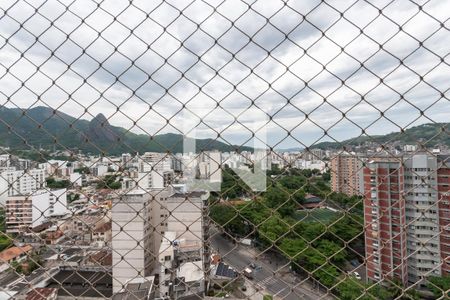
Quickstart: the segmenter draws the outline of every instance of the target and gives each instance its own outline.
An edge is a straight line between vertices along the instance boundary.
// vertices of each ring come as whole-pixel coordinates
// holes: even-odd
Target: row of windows
[[[406,211],[409,212],[424,213],[433,214],[437,214],[437,211],[435,210],[428,210],[418,209],[406,208]]]
[[[431,248],[438,248],[438,245],[433,243],[428,242],[426,243],[425,243],[424,247]],[[412,241],[408,241],[407,244],[413,246],[421,246],[421,243],[419,242]]]
[[[405,195],[411,196],[415,196],[419,197],[417,196],[428,197],[433,197],[437,194],[433,193],[417,193],[409,192]]]
[[[410,225],[410,229],[426,230],[437,230],[437,227],[429,226],[418,226]]]
[[[425,255],[435,257],[433,256],[438,255],[433,252],[429,251],[417,251],[416,253],[414,249],[408,249],[408,254],[412,254]]]
[[[408,179],[411,180],[413,179],[418,180],[426,180],[424,179],[431,180],[435,180],[435,177],[431,176],[419,176],[405,175],[404,177],[407,181]]]
[[[422,172],[426,171],[431,172],[429,171],[434,171],[433,169],[429,168],[405,168],[405,171],[411,171]]]

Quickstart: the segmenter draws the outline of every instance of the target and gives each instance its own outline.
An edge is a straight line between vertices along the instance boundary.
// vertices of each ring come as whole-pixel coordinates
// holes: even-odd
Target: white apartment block
[[[92,175],[96,177],[101,177],[105,175],[108,171],[108,165],[101,164],[97,164],[97,165],[91,168]]]
[[[165,209],[169,217],[167,220],[167,231],[177,232],[175,239],[179,240],[194,241],[202,240],[204,231],[203,224],[203,209],[207,204],[206,202],[210,194],[206,192],[189,192],[187,193],[176,193],[167,198],[165,205]]]
[[[427,154],[416,154],[404,159],[405,172],[405,181],[404,186],[406,210],[406,222],[408,225],[406,238],[407,254],[408,277],[411,282],[418,282],[422,276],[430,275],[439,276],[441,275],[440,235],[438,234],[440,226],[439,213],[439,203],[437,185],[437,161],[435,156]]]
[[[152,170],[163,171],[167,171],[171,170],[172,158],[168,155],[163,153],[149,152],[145,152],[144,154],[138,157],[138,166],[139,172],[148,172]]]
[[[83,179],[84,175],[80,173],[76,172],[75,172],[71,174],[70,173],[69,179],[72,185],[76,185],[80,187],[83,185]]]
[[[222,160],[221,152],[217,151],[207,151],[202,153],[201,152],[199,159],[200,161],[198,165],[200,178],[205,179],[209,179],[210,182],[221,182],[222,178],[221,170]]]
[[[148,189],[155,188],[160,189],[164,187],[164,175],[165,174],[160,171],[153,170],[149,172],[142,172],[138,173],[138,177],[136,180],[136,186],[137,186],[142,189]]]
[[[67,200],[66,189],[60,189],[51,191],[43,190],[39,190],[29,195],[20,195],[8,197],[6,201],[6,231],[9,233],[15,233],[35,227],[47,221],[48,217],[60,216],[69,212],[67,208]]]
[[[146,152],[142,155],[137,157],[137,161],[138,177],[135,184],[138,188],[145,189],[161,189],[167,186],[168,178],[173,178],[171,165],[172,165],[172,158],[166,154],[153,152]]]
[[[164,204],[168,196],[168,190],[152,190],[134,189],[129,191],[125,191],[121,196],[113,201],[112,210],[112,237],[113,259],[113,293],[119,292],[128,281],[137,278],[144,278],[152,274],[156,266],[156,262],[158,258],[158,253],[166,225],[165,219],[167,218],[164,208]]]
[[[9,154],[3,154],[1,155],[0,156],[0,167],[10,167],[11,163],[10,156]]]
[[[20,195],[27,195],[32,193],[46,186],[45,175],[45,169],[31,169],[26,171],[20,170],[16,170],[9,168],[10,169],[3,170],[0,174],[0,204],[4,204],[7,198],[11,196]]]

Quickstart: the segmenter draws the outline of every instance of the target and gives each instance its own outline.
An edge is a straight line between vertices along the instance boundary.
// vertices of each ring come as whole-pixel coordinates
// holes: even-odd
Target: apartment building
[[[66,189],[60,189],[51,191],[43,190],[39,190],[29,195],[21,195],[8,197],[6,201],[6,214],[5,218],[6,224],[6,231],[9,233],[14,233],[23,232],[40,225],[46,222],[48,218],[61,215],[68,213]]]
[[[148,172],[152,170],[164,171],[168,171],[171,170],[171,164],[172,160],[171,156],[168,155],[163,153],[151,152],[145,152],[145,153],[137,158],[138,162],[138,166],[139,172]]]
[[[442,271],[442,276],[450,276],[450,264],[449,260],[450,256],[450,155],[437,155],[437,189],[439,221],[440,236],[440,248],[441,260],[443,263],[441,273]]]
[[[410,156],[404,156],[404,163],[405,171],[404,190],[406,205],[407,237],[408,271],[408,281],[412,283],[420,281],[423,276],[441,276],[440,240],[439,236],[440,232],[439,208],[437,178],[437,157],[426,153],[420,153]]]
[[[139,188],[126,191],[119,197],[113,200],[112,209],[112,237],[113,259],[113,293],[119,292],[130,279],[137,278],[144,278],[151,275],[156,267],[158,253],[163,236],[166,229],[166,221],[167,215],[164,204],[169,194],[168,189],[160,189],[146,190]]]
[[[448,258],[450,247],[450,242],[448,226],[450,219],[449,195],[450,171],[446,163],[448,156],[434,155],[427,153],[418,153],[398,158],[394,158],[369,162],[364,170],[364,206],[367,271],[367,277],[372,280],[379,280],[383,278],[396,278],[405,284],[420,282],[423,277],[449,275],[449,265],[445,262]]]
[[[207,283],[207,276],[205,276],[209,269],[209,249],[204,240],[208,238],[207,201],[210,193],[204,192],[190,192],[188,193],[175,193],[167,199],[166,208],[169,213],[167,220],[167,230],[164,235],[159,251],[159,264],[160,268],[159,272],[160,284],[159,289],[161,298],[166,299],[193,299],[202,298],[206,289]]]
[[[373,161],[369,162],[364,170],[364,192],[365,248],[367,263],[367,277],[372,280],[377,281],[385,277],[392,278],[398,278],[401,282],[405,284],[408,278],[406,257],[407,253],[406,246],[406,231],[404,230],[406,222],[405,199],[403,195],[403,186],[404,170],[400,161]]]
[[[20,195],[27,195],[32,193],[46,186],[45,175],[45,169],[30,169],[25,171],[23,170],[15,170],[15,168],[4,168],[0,174],[0,204],[5,204],[6,199],[11,196]]]
[[[221,152],[217,151],[204,151],[199,155],[199,159],[198,168],[199,178],[204,179],[208,179],[212,182],[221,182],[222,178],[221,170],[222,160]]]
[[[363,178],[362,174],[363,166],[363,162],[362,157],[356,154],[352,153],[343,153],[335,156],[330,160],[331,183],[332,191],[342,193],[349,195],[361,195],[364,190]]]

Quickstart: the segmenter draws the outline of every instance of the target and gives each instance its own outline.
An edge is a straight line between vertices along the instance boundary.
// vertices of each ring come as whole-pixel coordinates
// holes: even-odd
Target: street
[[[256,260],[255,257],[259,252],[254,248],[247,246],[235,244],[230,240],[221,235],[216,229],[211,229],[211,240],[212,246],[221,256],[223,261],[240,272],[252,263],[258,264],[262,268],[258,270],[253,270],[254,274],[251,282],[254,287],[259,289],[264,295],[264,291],[280,298],[289,300],[306,299],[334,299],[330,295],[324,294],[320,291],[314,290],[309,282],[303,282],[289,270],[288,261],[277,257],[269,257],[268,254],[262,254]]]

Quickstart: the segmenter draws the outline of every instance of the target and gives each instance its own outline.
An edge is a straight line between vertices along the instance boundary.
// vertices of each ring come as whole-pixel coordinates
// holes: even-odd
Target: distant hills
[[[14,149],[30,150],[34,148],[53,149],[78,149],[86,153],[117,155],[123,153],[132,153],[149,151],[178,153],[183,152],[183,135],[170,133],[151,136],[143,134],[136,134],[120,127],[112,126],[103,114],[99,114],[90,121],[82,119],[78,119],[56,110],[40,106],[29,109],[10,108],[0,107],[0,146],[8,147]],[[248,147],[232,145],[213,139],[196,139],[196,150],[243,151],[252,149]]]
[[[136,134],[120,127],[112,126],[103,114],[99,114],[90,121],[83,119],[78,119],[59,111],[40,106],[29,109],[10,108],[0,107],[0,146],[23,150],[40,149],[79,149],[85,153],[117,155],[123,153],[132,153],[150,151],[179,153],[183,151],[183,135],[170,133],[151,136],[143,134]],[[399,132],[395,132],[384,135],[368,136],[362,136],[339,142],[323,142],[314,145],[310,148],[333,149],[340,149],[344,146],[358,146],[373,142],[377,144],[384,144],[388,142],[395,142],[400,145],[423,143],[430,147],[437,145],[450,145],[449,123],[430,123],[409,128]],[[196,150],[217,150],[225,152],[232,151],[252,151],[250,147],[232,145],[220,140],[212,139],[196,139]],[[288,151],[300,151],[302,148],[293,148]]]
[[[372,142],[376,144],[396,143],[400,145],[411,144],[416,146],[419,142],[428,147],[432,147],[438,145],[445,145],[450,146],[450,123],[427,123],[397,132],[393,132],[385,135],[377,135],[367,136],[367,135],[349,139],[341,142],[324,142],[313,145],[311,148],[329,149],[341,149],[345,146],[357,146],[366,144]]]

